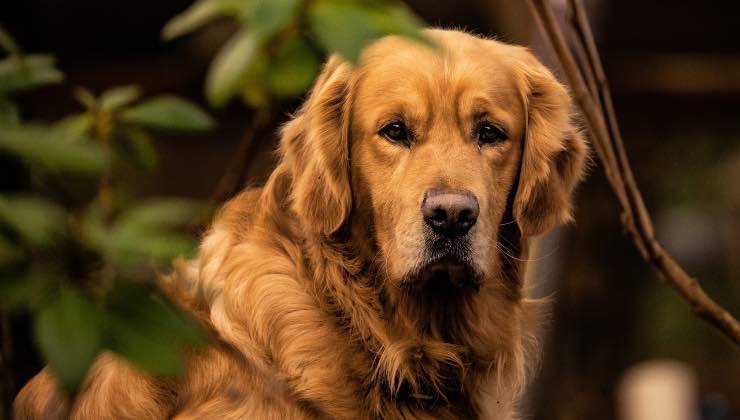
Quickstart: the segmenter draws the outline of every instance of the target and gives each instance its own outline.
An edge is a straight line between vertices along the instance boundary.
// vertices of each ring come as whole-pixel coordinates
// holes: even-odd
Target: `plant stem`
[[[682,298],[686,300],[695,314],[711,324],[740,347],[740,322],[707,295],[697,281],[688,275],[682,267],[669,255],[655,237],[652,222],[634,178],[618,126],[606,77],[596,48],[596,44],[585,14],[581,0],[567,0],[573,14],[570,22],[576,34],[577,50],[581,50],[586,62],[579,68],[560,28],[548,0],[528,0],[528,4],[570,84],[574,98],[586,121],[592,142],[612,188],[622,208],[622,222],[626,231],[644,258],[657,273],[660,278],[677,291]],[[584,72],[586,80],[595,80],[596,90],[589,88],[584,80]]]

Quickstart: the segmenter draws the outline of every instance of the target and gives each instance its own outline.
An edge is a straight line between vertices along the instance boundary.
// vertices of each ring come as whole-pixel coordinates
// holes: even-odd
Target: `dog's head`
[[[437,50],[397,37],[386,37],[368,47],[356,67],[335,57],[329,60],[301,112],[285,129],[283,152],[293,163],[292,207],[309,233],[330,240],[349,220],[366,233],[378,256],[389,284],[414,287],[439,280],[458,287],[475,286],[496,273],[507,244],[500,241],[501,226],[508,214],[522,236],[538,235],[571,218],[570,195],[583,170],[586,145],[571,121],[571,101],[564,87],[525,49],[455,31],[431,30],[426,33],[441,47]]]

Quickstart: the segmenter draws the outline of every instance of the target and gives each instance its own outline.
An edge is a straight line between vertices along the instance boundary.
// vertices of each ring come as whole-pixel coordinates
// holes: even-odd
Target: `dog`
[[[202,242],[197,259],[177,265],[175,271],[161,280],[164,287],[217,337],[207,349],[191,350],[185,377],[177,379],[153,378],[107,352],[98,358],[73,406],[60,397],[49,370],[41,371],[18,395],[14,408],[17,419],[68,417],[75,419],[204,419],[287,418],[304,419],[517,418],[517,401],[537,363],[538,302],[525,298],[521,281],[528,240],[572,219],[572,192],[583,175],[588,147],[574,120],[572,102],[565,88],[527,49],[457,31],[434,29],[424,32],[437,45],[436,49],[394,35],[377,40],[365,49],[357,66],[334,56],[329,59],[302,107],[281,130],[279,162],[264,187],[244,191],[224,205]]]

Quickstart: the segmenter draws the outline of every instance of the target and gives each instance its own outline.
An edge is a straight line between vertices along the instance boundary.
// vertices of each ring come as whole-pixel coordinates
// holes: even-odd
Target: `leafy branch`
[[[221,107],[237,96],[248,105],[258,110],[247,128],[236,154],[219,184],[214,197],[219,200],[227,199],[243,188],[247,171],[259,139],[273,130],[279,119],[276,111],[280,102],[305,93],[319,72],[321,64],[329,54],[338,53],[351,62],[356,63],[364,46],[378,38],[390,34],[400,35],[432,46],[420,30],[422,23],[402,2],[389,0],[198,0],[186,10],[169,21],[162,31],[163,39],[170,40],[188,34],[208,23],[220,19],[229,21],[235,28],[232,36],[216,54],[209,68],[205,83],[205,95],[212,106]]]
[[[569,48],[548,0],[528,0],[528,4],[570,84],[574,97],[581,110],[591,136],[592,141],[609,183],[618,200],[622,210],[622,224],[643,258],[656,271],[660,278],[677,291],[682,298],[688,302],[695,314],[714,326],[736,344],[740,346],[740,322],[708,296],[696,279],[692,278],[665,250],[655,237],[652,222],[634,178],[616,119],[608,84],[588,21],[581,0],[568,0],[569,14],[569,23],[575,34],[575,50],[581,60],[577,61]]]
[[[206,219],[209,206],[183,199],[158,199],[137,202],[127,198],[125,175],[133,170],[151,170],[157,162],[152,133],[158,130],[197,131],[212,127],[212,119],[193,104],[170,95],[144,99],[138,86],[117,86],[98,95],[79,87],[73,93],[85,110],[50,123],[25,121],[13,97],[25,91],[63,81],[64,75],[56,67],[53,55],[25,53],[7,32],[0,28],[0,46],[8,55],[0,60],[0,155],[20,163],[31,184],[19,183],[16,194],[0,194],[0,304],[3,338],[0,366],[13,366],[8,319],[9,314],[21,311],[33,314],[37,344],[63,390],[73,397],[93,360],[102,351],[111,350],[155,375],[175,375],[183,371],[183,348],[205,341],[195,324],[152,286],[157,270],[165,268],[175,256],[191,254],[194,248],[192,230]],[[231,167],[219,186],[219,198],[227,198],[241,188],[259,138],[275,127],[279,102],[306,92],[327,55],[335,52],[356,63],[363,47],[374,39],[392,33],[429,43],[420,33],[420,21],[400,2],[388,0],[200,0],[169,22],[162,32],[165,40],[182,36],[213,20],[228,19],[235,27],[233,35],[215,56],[205,82],[205,96],[213,106],[220,107],[236,97],[258,110]]]
[[[317,74],[324,55],[336,52],[355,64],[363,47],[375,39],[388,34],[396,34],[429,43],[419,31],[421,23],[402,3],[394,1],[369,0],[198,0],[189,8],[169,21],[162,31],[164,40],[171,40],[191,32],[207,23],[219,18],[226,18],[235,24],[236,31],[218,52],[209,69],[205,86],[206,97],[213,106],[221,106],[238,94],[251,106],[264,107],[276,99],[294,96],[305,92]]]
[[[153,287],[157,271],[167,267],[176,256],[192,254],[196,244],[191,231],[207,220],[211,207],[205,203],[185,199],[161,198],[138,201],[126,199],[123,173],[154,168],[156,157],[152,133],[162,129],[184,132],[208,130],[213,124],[212,118],[192,103],[170,95],[143,99],[139,87],[127,86],[109,89],[99,96],[79,87],[74,94],[85,109],[53,123],[26,122],[12,98],[19,93],[64,80],[51,55],[25,54],[5,31],[0,28],[0,46],[9,54],[0,60],[0,155],[18,163],[28,176],[30,186],[19,181],[16,194],[0,193],[0,307],[3,319],[3,344],[0,359],[3,375],[13,367],[8,318],[9,313],[26,312],[33,314],[36,343],[63,390],[74,396],[95,356],[108,349],[155,375],[176,375],[184,372],[183,348],[201,344],[206,340],[195,323]]]

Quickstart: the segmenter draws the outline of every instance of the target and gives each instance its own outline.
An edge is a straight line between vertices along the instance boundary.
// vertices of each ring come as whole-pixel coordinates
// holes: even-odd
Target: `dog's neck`
[[[273,235],[290,240],[301,248],[302,258],[296,260],[297,277],[305,279],[314,299],[344,332],[351,342],[344,365],[352,371],[347,373],[359,387],[356,392],[364,393],[363,404],[380,417],[385,413],[422,411],[440,419],[447,415],[458,418],[475,418],[484,392],[495,401],[511,402],[524,382],[526,358],[522,322],[524,310],[518,294],[507,293],[506,284],[516,285],[500,277],[486,279],[478,293],[460,295],[441,308],[434,299],[421,299],[418,294],[393,294],[375,261],[378,251],[372,240],[373,234],[366,225],[349,223],[333,238],[319,237],[304,225],[300,215],[294,214],[289,205],[291,182],[290,172],[281,166],[276,170],[263,191],[260,209],[254,213],[265,219],[258,222],[263,229],[270,229]]]
[[[492,330],[494,324],[480,312],[486,312],[485,305],[492,304],[491,295],[501,292],[502,279],[489,279],[480,290],[463,290],[452,293],[435,293],[429,290],[400,290],[389,286],[374,258],[378,252],[368,239],[372,234],[363,228],[349,225],[338,239],[306,238],[306,265],[311,268],[316,297],[350,335],[357,339],[359,356],[366,359],[364,372],[357,372],[367,385],[372,408],[379,411],[388,410],[402,404],[421,409],[439,406],[452,407],[457,415],[469,417],[478,411],[473,396],[493,374],[505,378],[515,365],[511,357],[515,350],[511,348],[505,332]]]

